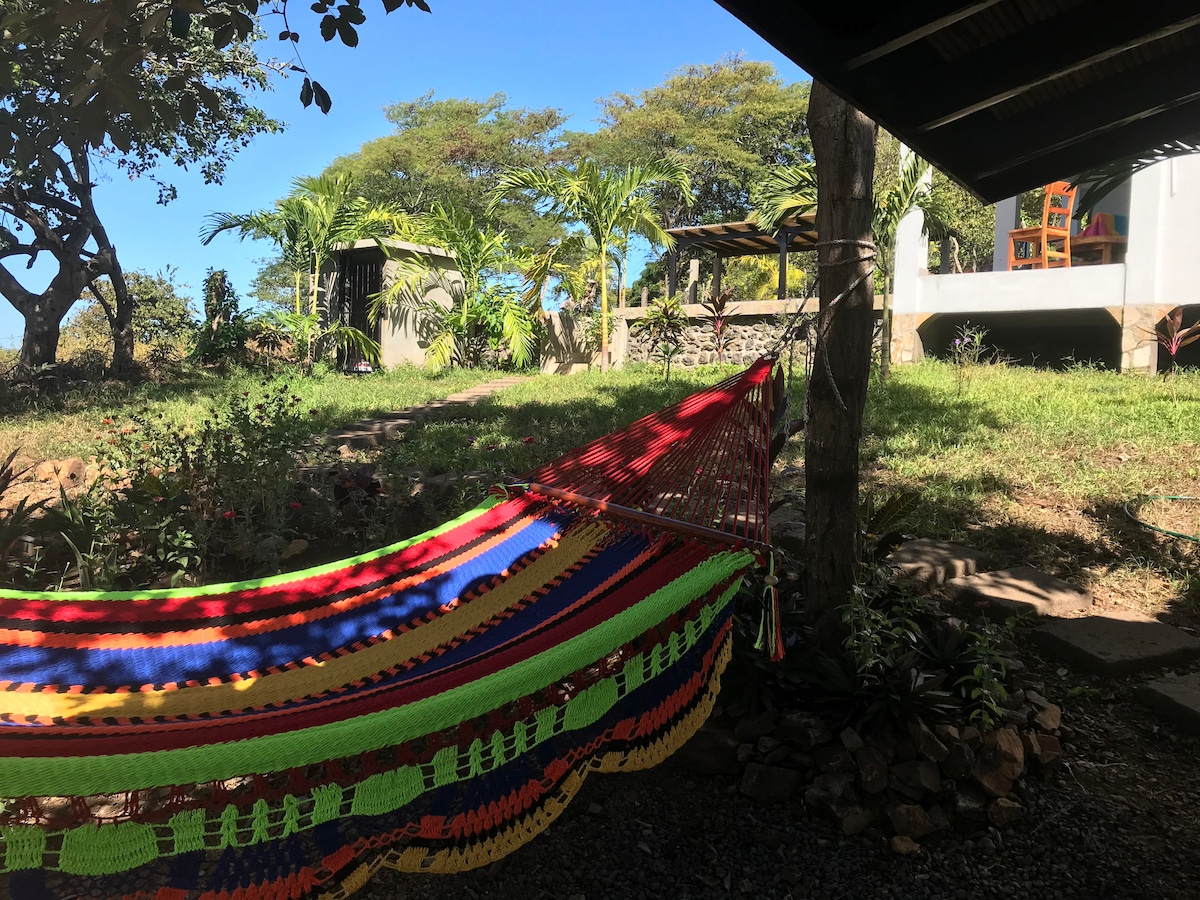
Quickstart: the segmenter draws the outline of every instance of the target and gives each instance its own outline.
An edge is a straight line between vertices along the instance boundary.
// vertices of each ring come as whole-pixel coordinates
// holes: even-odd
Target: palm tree
[[[402,228],[401,214],[391,207],[372,204],[354,191],[353,180],[347,175],[322,175],[315,177],[301,177],[294,180],[289,195],[276,203],[275,209],[241,214],[213,212],[208,218],[208,225],[201,233],[202,243],[207,246],[220,232],[237,230],[242,240],[247,237],[272,240],[278,246],[286,263],[293,269],[296,279],[296,314],[302,314],[300,286],[302,275],[308,275],[310,293],[309,314],[318,313],[319,276],[321,268],[331,259],[336,246],[358,240],[391,236]]]
[[[630,166],[623,169],[605,170],[592,160],[582,160],[573,166],[561,165],[548,168],[513,169],[501,175],[492,204],[493,210],[505,197],[515,194],[531,194],[544,210],[566,225],[581,225],[594,243],[593,254],[597,261],[601,303],[601,368],[607,372],[609,362],[608,305],[608,258],[612,247],[633,234],[639,234],[654,244],[671,246],[672,240],[659,223],[647,192],[655,184],[673,185],[686,194],[690,191],[690,180],[682,163],[674,159],[662,159],[640,166]],[[577,232],[547,249],[544,263],[535,269],[548,275],[552,269],[552,258],[565,249],[578,249],[585,235]]]
[[[911,152],[901,163],[899,178],[886,190],[876,194],[872,225],[872,231],[876,248],[876,266],[883,280],[883,299],[881,345],[881,378],[890,375],[891,302],[894,283],[895,245],[900,222],[915,207],[920,207],[925,215],[924,230],[931,240],[945,240],[955,232],[947,222],[942,206],[931,199],[926,175],[930,170],[929,164]],[[776,168],[757,188],[755,218],[765,228],[773,230],[792,217],[811,212],[816,208],[817,188],[815,167],[811,164]]]
[[[296,346],[303,347],[310,365],[316,350],[330,342],[357,352],[377,362],[379,356],[379,345],[356,329],[330,321],[324,328],[318,301],[321,271],[339,245],[370,238],[378,240],[395,234],[406,226],[403,217],[395,208],[373,204],[354,192],[353,180],[347,175],[296,178],[288,196],[277,202],[274,210],[260,210],[245,214],[213,213],[201,233],[202,243],[207,246],[220,232],[237,230],[242,240],[248,237],[272,240],[278,246],[285,261],[295,273],[295,312],[279,318],[275,325],[291,328]],[[307,274],[310,293],[308,311],[303,310],[301,302],[301,279]]]

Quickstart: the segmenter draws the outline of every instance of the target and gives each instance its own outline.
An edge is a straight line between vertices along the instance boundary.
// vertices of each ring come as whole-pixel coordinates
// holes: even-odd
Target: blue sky
[[[280,134],[263,136],[232,160],[223,186],[205,186],[197,173],[170,171],[180,198],[164,208],[156,204],[156,190],[149,181],[132,182],[110,171],[95,190],[96,204],[126,270],[157,271],[171,265],[196,299],[207,268],[227,268],[236,289],[244,295],[270,245],[222,235],[205,248],[197,236],[207,214],[214,211],[240,212],[269,207],[287,193],[293,177],[317,174],[333,159],[391,131],[382,108],[434,90],[439,97],[484,97],[503,91],[512,106],[558,107],[571,116],[568,129],[589,131],[596,126],[597,100],[614,92],[634,92],[661,83],[668,74],[689,63],[710,63],[729,53],[773,63],[785,81],[808,76],[711,0],[613,0],[603,3],[562,0],[430,0],[432,15],[405,7],[385,16],[378,0],[363,3],[369,18],[357,49],[322,42],[306,3],[293,3],[303,35],[301,48],[306,66],[334,97],[330,115],[299,107],[297,77],[275,81],[274,91],[261,96],[258,105],[290,126]],[[0,297],[0,346],[18,346],[24,322],[19,314]],[[40,290],[50,276],[15,268],[14,273],[30,289]],[[261,55],[282,54],[286,45],[271,40],[263,44]],[[282,26],[269,19],[266,32],[277,35]]]

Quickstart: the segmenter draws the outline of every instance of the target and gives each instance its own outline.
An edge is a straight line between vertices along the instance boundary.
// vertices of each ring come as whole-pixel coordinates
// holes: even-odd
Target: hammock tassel
[[[779,662],[784,658],[785,649],[782,634],[782,628],[778,586],[779,580],[774,573],[775,563],[774,554],[768,554],[768,573],[764,579],[765,586],[763,598],[763,607],[760,622],[760,626],[756,642],[756,649],[769,653],[769,657],[772,662]]]

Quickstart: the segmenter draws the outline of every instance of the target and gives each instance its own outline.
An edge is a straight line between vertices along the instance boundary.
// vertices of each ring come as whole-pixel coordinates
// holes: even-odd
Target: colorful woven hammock
[[[653,766],[689,737],[709,713],[730,650],[731,600],[744,574],[764,552],[771,421],[779,403],[769,361],[528,474],[528,483],[419,538],[335,564],[258,581],[183,590],[130,593],[0,595],[0,896],[19,900],[345,897],[364,884],[378,866],[449,873],[488,863],[532,838],[559,814],[588,773]]]

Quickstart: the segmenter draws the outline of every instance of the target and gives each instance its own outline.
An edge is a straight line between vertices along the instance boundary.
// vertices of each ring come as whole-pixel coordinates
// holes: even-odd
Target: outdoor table
[[[1127,242],[1125,235],[1113,234],[1105,234],[1085,235],[1081,234],[1071,238],[1071,252],[1073,257],[1079,257],[1082,264],[1109,264],[1115,262],[1122,262]]]

